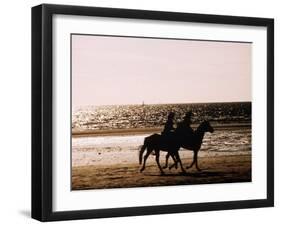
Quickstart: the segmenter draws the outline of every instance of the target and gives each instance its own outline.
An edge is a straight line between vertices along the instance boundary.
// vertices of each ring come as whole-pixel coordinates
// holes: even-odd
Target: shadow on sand
[[[184,172],[176,173],[166,173],[162,175],[158,174],[152,174],[146,173],[143,175],[150,176],[155,176],[160,177],[158,176],[165,177],[179,177],[177,176],[186,177],[196,177],[200,178],[205,177],[212,177],[212,176],[216,177],[218,176],[223,177],[229,175],[229,172],[215,171],[205,171],[203,170],[199,172],[190,172],[182,173]],[[236,172],[232,172],[232,174],[234,173]]]

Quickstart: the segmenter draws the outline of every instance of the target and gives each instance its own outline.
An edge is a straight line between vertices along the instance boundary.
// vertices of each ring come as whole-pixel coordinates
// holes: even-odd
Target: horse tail
[[[147,141],[145,137],[144,143],[141,147],[139,151],[139,164],[141,165],[142,164],[143,154],[145,150],[147,147]]]

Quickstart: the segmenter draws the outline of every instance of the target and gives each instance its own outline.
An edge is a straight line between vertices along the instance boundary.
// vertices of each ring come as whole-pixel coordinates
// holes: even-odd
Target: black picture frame
[[[50,221],[95,218],[116,217],[142,215],[203,211],[266,207],[274,206],[274,19],[260,18],[184,13],[153,11],[136,10],[128,9],[106,8],[74,6],[43,4],[32,8],[32,218],[42,221]],[[52,88],[52,19],[54,14],[89,16],[136,19],[190,22],[234,25],[259,26],[267,28],[267,151],[267,199],[200,203],[190,204],[172,204],[168,205],[102,209],[65,211],[61,212],[53,212],[52,207],[53,198],[52,191],[52,122],[53,99]]]

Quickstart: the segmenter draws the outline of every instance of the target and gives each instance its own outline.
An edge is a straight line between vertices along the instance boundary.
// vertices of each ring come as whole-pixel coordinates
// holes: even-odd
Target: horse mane
[[[195,131],[195,132],[199,133],[197,132],[202,132],[204,127],[205,127],[208,122],[209,124],[209,121],[205,120],[202,122],[201,122]]]

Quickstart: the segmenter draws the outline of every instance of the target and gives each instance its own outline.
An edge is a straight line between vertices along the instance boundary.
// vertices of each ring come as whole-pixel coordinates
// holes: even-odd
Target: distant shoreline
[[[82,130],[84,131],[76,130],[72,130],[72,137],[75,138],[79,137],[98,136],[118,136],[133,135],[137,135],[151,133],[160,133],[163,129],[163,127],[153,127],[151,128],[136,128],[122,129],[102,130]],[[234,123],[216,124],[212,124],[215,130],[223,130],[238,129],[242,129],[251,128],[251,123],[249,122],[247,123]],[[197,128],[199,124],[194,124],[193,128]]]

